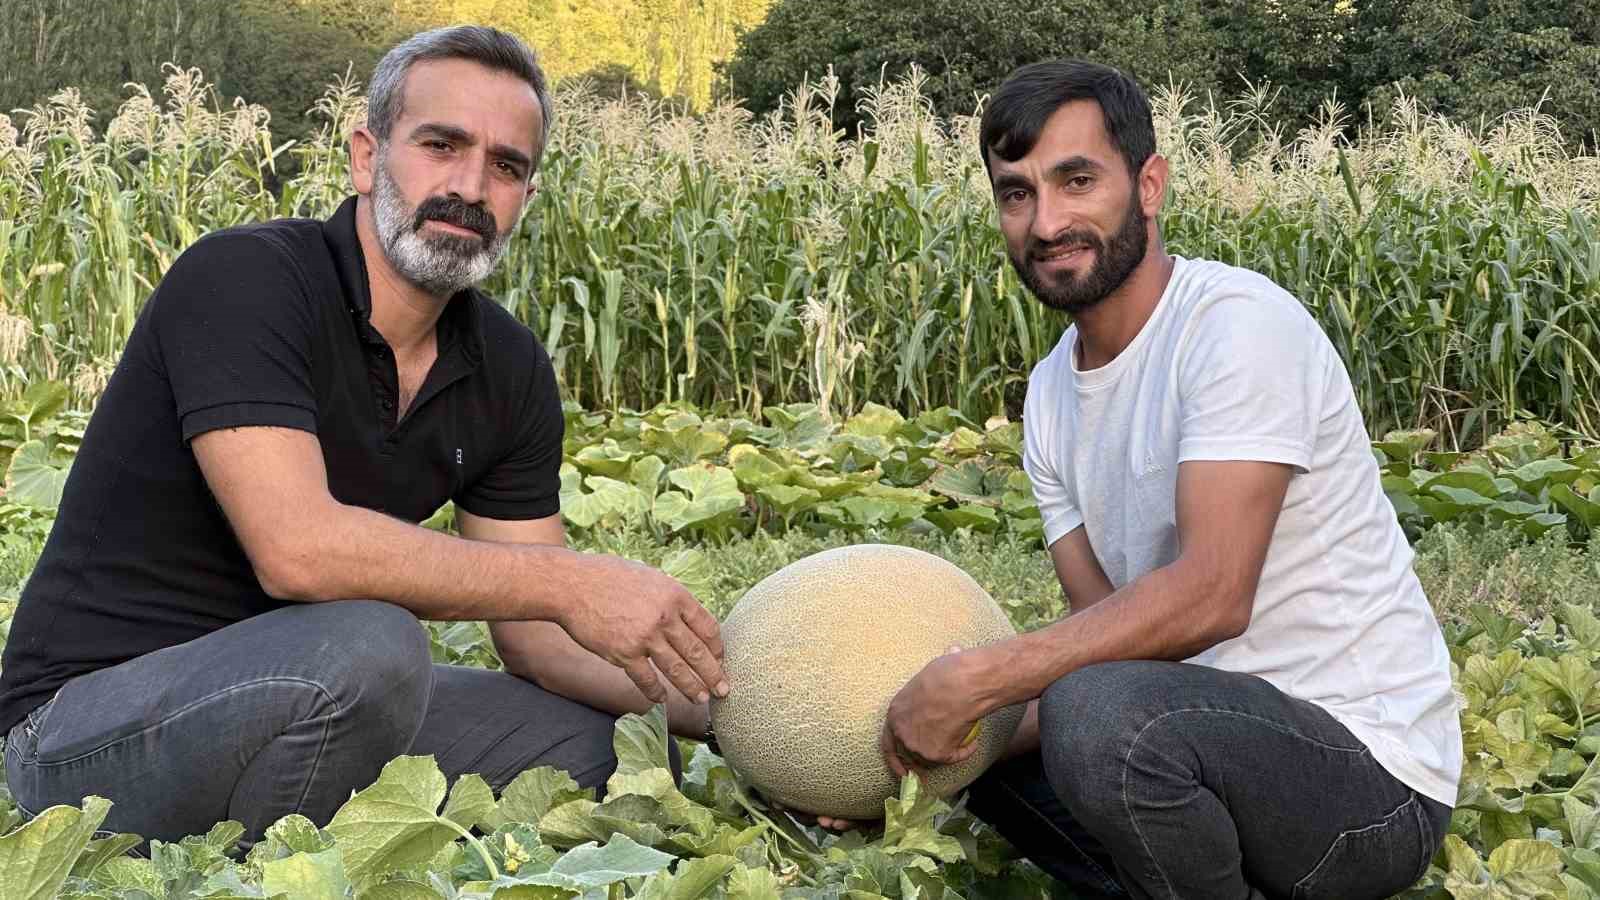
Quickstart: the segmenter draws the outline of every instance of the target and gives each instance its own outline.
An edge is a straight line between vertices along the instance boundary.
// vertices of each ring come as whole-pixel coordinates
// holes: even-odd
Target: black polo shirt
[[[188,440],[209,429],[256,425],[288,426],[317,434],[332,495],[338,500],[418,523],[449,499],[471,513],[498,519],[532,519],[558,514],[564,416],[550,359],[531,331],[480,291],[466,290],[449,300],[437,326],[438,357],[406,415],[397,421],[398,380],[393,353],[369,320],[371,298],[351,198],[328,220],[284,219],[221,230],[198,240],[176,260],[141,312],[117,367],[93,413],[65,487],[56,522],[18,604],[0,664],[0,735],[74,676],[205,635],[231,623],[286,605],[266,594],[199,469]]]

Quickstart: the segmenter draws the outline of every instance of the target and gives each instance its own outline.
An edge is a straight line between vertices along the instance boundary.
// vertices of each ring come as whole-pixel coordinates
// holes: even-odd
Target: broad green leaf
[[[965,857],[960,844],[953,836],[939,833],[936,826],[936,816],[947,807],[938,797],[924,787],[918,777],[913,773],[902,779],[899,795],[885,801],[885,826],[882,842],[886,850],[902,850],[926,854],[947,863],[960,862]]]
[[[777,875],[767,868],[754,868],[741,864],[735,867],[729,875],[726,889],[729,900],[780,900],[780,887]]]
[[[822,495],[814,489],[790,485],[774,484],[757,487],[756,492],[757,496],[769,503],[783,516],[791,517],[797,513],[813,507],[821,501]]]
[[[1514,839],[1533,839],[1534,833],[1532,822],[1526,815],[1521,815],[1498,812],[1484,812],[1480,818],[1479,824],[1481,841],[1485,849],[1491,851],[1507,841]]]
[[[53,898],[87,847],[95,832],[111,808],[111,802],[96,795],[84,798],[81,808],[61,805],[48,808],[35,818],[14,831],[0,838],[0,885],[4,885],[8,900],[47,900]]]
[[[1437,436],[1437,432],[1431,429],[1416,429],[1414,430],[1397,430],[1386,433],[1381,441],[1376,441],[1372,444],[1382,450],[1393,459],[1410,459],[1430,445]]]
[[[1538,539],[1553,529],[1566,525],[1567,519],[1566,514],[1545,512],[1533,515],[1521,523],[1522,531],[1531,538]]]
[[[766,486],[785,484],[791,477],[790,470],[764,453],[760,449],[748,444],[740,444],[729,450],[728,463],[739,485],[746,490],[753,491]]]
[[[564,888],[551,885],[515,884],[511,878],[502,878],[492,886],[493,890],[489,900],[563,900],[579,896],[583,893],[575,889]],[[603,891],[593,894],[597,899],[607,896]]]
[[[660,457],[653,455],[646,455],[635,461],[630,468],[627,478],[629,483],[639,491],[644,500],[645,509],[649,507],[660,490],[662,475],[665,469],[665,463]]]
[[[704,551],[694,547],[685,547],[674,551],[663,558],[660,567],[661,571],[682,583],[692,594],[701,595],[708,593],[712,590],[716,575],[711,559]]]
[[[95,871],[107,861],[123,855],[144,841],[137,834],[115,834],[104,838],[91,840],[73,867],[71,876],[77,878],[91,878]]]
[[[1468,488],[1445,485],[1429,487],[1430,493],[1447,501],[1465,509],[1493,509],[1496,505],[1495,494],[1484,495]],[[1417,501],[1422,504],[1422,497]]]
[[[853,496],[818,506],[817,513],[824,521],[847,527],[895,527],[914,520],[922,514],[925,507],[919,504],[908,504],[862,496]]]
[[[458,778],[449,795],[442,816],[468,829],[482,825],[487,832],[496,826],[487,823],[492,817],[496,809],[496,800],[489,786],[478,774],[467,774]]]
[[[648,714],[630,713],[619,718],[614,729],[613,743],[618,762],[616,773],[631,774],[657,769],[670,769],[667,742],[670,738],[664,704],[654,704]]]
[[[1561,888],[1560,873],[1563,866],[1559,849],[1549,842],[1529,839],[1507,840],[1489,854],[1487,866],[1491,874],[1508,888],[1523,896],[1538,896],[1542,891],[1553,894]]]
[[[584,489],[565,490],[560,497],[563,517],[576,527],[587,528],[600,524],[641,521],[649,508],[645,495],[631,484],[604,476],[588,476],[583,482]]]
[[[681,465],[692,463],[716,455],[729,444],[729,436],[693,413],[679,413],[669,417],[658,426],[646,426],[641,433],[641,440],[645,449],[660,452],[670,460]]]
[[[1583,884],[1592,892],[1600,892],[1600,854],[1588,847],[1572,847],[1563,851],[1563,860],[1566,866],[1566,873]]]
[[[438,900],[444,895],[423,883],[409,880],[394,880],[375,884],[362,891],[359,896],[359,900]]]
[[[1595,826],[1600,825],[1600,809],[1568,793],[1562,800],[1562,809],[1570,834],[1572,843],[1577,847],[1592,850],[1600,849],[1600,834]]]
[[[617,835],[602,847],[592,843],[581,845],[570,850],[546,872],[529,880],[534,883],[579,889],[605,886],[629,878],[652,875],[665,869],[673,859],[671,855],[640,845],[625,835]]]
[[[252,863],[259,865],[271,860],[284,858],[297,853],[316,853],[336,846],[332,836],[318,828],[311,820],[300,814],[291,814],[281,818],[266,829],[261,840],[252,847],[247,858]]]
[[[1506,476],[1524,490],[1536,494],[1547,484],[1558,483],[1569,484],[1583,473],[1580,468],[1560,459],[1541,459],[1526,464],[1506,473]]]
[[[339,850],[335,848],[315,853],[297,853],[286,858],[269,862],[262,866],[262,887],[267,895],[286,894],[295,900],[344,900],[350,885]]]
[[[923,484],[936,469],[936,464],[927,458],[927,451],[913,447],[902,447],[891,453],[880,465],[885,481],[892,485],[902,487],[911,487]]]
[[[968,528],[978,531],[992,531],[999,525],[999,519],[995,509],[987,506],[965,505],[950,509],[938,509],[927,512],[924,517],[947,533],[962,528]]]
[[[1600,505],[1576,494],[1570,487],[1564,484],[1554,484],[1549,489],[1549,496],[1552,501],[1577,518],[1586,526],[1590,528],[1600,527]]]
[[[72,462],[55,459],[43,441],[31,440],[18,447],[11,458],[6,478],[6,498],[14,503],[44,510],[54,510],[59,507]]]
[[[606,840],[610,832],[595,825],[594,812],[600,804],[589,798],[572,800],[554,805],[547,813],[539,818],[537,826],[542,839],[557,847],[569,847],[591,840]]]
[[[435,814],[446,795],[446,779],[431,756],[401,756],[386,764],[376,782],[355,794],[336,812],[326,829],[338,842],[348,876],[359,881],[371,875],[428,861],[445,845],[460,835]]]
[[[897,411],[870,401],[844,423],[841,430],[848,434],[886,437],[896,432],[905,421],[904,417]]]
[[[796,486],[809,488],[818,492],[823,500],[833,500],[856,493],[875,481],[871,473],[854,473],[847,475],[828,475],[809,469],[799,469],[794,474],[793,482]]]
[[[680,860],[672,873],[658,874],[648,879],[636,897],[640,900],[695,900],[713,893],[726,875],[738,864],[731,855],[717,855],[698,859]]]
[[[1477,852],[1459,836],[1454,834],[1446,834],[1441,850],[1445,857],[1447,872],[1461,876],[1471,882],[1481,881],[1487,874],[1484,862]]]
[[[623,447],[613,438],[606,438],[599,444],[593,444],[584,447],[573,456],[573,463],[587,474],[604,476],[617,479],[626,477],[635,459],[640,455],[640,451]]]
[[[1590,652],[1600,650],[1600,620],[1588,606],[1563,602],[1559,606],[1559,617],[1576,643]]]
[[[987,477],[988,471],[977,462],[969,460],[957,466],[944,468],[935,475],[928,486],[932,491],[964,503],[998,506],[1001,492],[992,491]]]
[[[984,436],[971,428],[963,426],[957,428],[938,441],[935,446],[939,454],[948,459],[959,460],[975,456],[982,452],[984,444]]]

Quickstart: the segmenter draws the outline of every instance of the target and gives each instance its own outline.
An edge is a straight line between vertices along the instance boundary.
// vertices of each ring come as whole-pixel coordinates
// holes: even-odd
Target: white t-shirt
[[[1412,789],[1453,807],[1464,753],[1447,649],[1412,565],[1413,554],[1381,485],[1369,438],[1342,361],[1318,324],[1296,298],[1259,273],[1215,262],[1176,257],[1171,279],[1151,317],[1125,351],[1103,367],[1082,372],[1076,365],[1077,327],[1071,327],[1031,373],[1024,409],[1024,464],[1041,510],[1047,546],[1081,525],[1112,586],[1118,588],[1178,558],[1175,499],[1179,463],[1189,460],[1261,460],[1295,466],[1259,582],[1247,631],[1187,661],[1259,676],[1289,695],[1318,704],[1353,732],[1381,765]]]

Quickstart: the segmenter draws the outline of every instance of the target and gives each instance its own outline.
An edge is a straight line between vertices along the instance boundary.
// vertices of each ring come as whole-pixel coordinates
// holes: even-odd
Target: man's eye
[[[426,142],[429,148],[442,151],[450,149],[450,144],[445,141],[436,139]]]

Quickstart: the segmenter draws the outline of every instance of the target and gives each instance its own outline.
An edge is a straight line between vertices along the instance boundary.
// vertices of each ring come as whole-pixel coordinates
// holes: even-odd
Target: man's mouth
[[[1036,263],[1044,267],[1053,268],[1069,265],[1076,262],[1093,249],[1089,244],[1077,244],[1056,249],[1046,253],[1035,254],[1034,259]]]
[[[429,224],[447,232],[470,237],[482,239],[482,235],[471,229],[439,219],[426,219],[424,224]]]

